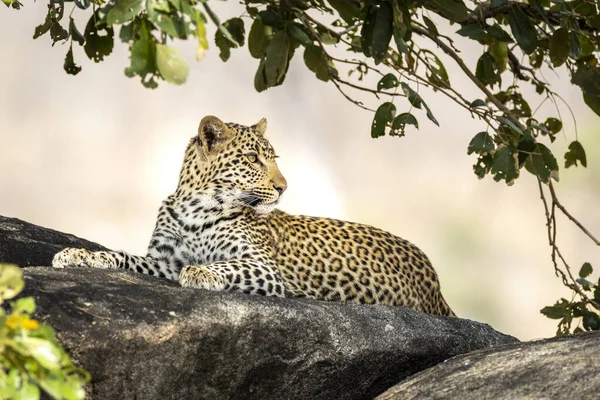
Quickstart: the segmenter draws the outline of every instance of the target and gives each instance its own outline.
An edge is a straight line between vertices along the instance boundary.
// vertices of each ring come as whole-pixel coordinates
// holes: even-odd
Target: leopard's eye
[[[246,158],[247,158],[249,162],[254,163],[258,162],[258,158],[257,154],[253,153],[248,153],[250,154],[246,154]]]

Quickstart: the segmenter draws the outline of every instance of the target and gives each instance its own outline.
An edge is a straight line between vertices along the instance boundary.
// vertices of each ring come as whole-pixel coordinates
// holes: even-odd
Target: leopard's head
[[[267,206],[276,204],[287,187],[287,183],[277,165],[274,149],[264,136],[267,125],[266,119],[261,119],[256,125],[244,126],[233,123],[225,123],[215,116],[206,116],[201,120],[197,135],[191,141],[186,154],[178,186],[185,191],[200,192],[211,195],[222,203],[253,206]]]

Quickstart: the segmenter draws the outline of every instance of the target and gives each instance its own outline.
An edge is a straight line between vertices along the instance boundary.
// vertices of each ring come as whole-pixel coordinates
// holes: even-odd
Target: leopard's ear
[[[267,127],[267,122],[266,118],[262,118],[259,122],[251,126],[259,133],[259,134],[264,135]]]
[[[234,137],[234,132],[227,127],[225,123],[215,116],[206,116],[200,122],[198,130],[198,136],[202,147],[206,154],[217,153],[222,149],[223,145],[230,141]]]

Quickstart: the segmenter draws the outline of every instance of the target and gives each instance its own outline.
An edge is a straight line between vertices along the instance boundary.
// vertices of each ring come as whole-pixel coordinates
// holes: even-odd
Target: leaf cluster
[[[84,386],[91,378],[86,371],[73,365],[67,354],[57,341],[54,330],[49,326],[32,319],[31,315],[35,310],[35,300],[31,297],[22,297],[6,303],[6,300],[13,299],[20,293],[24,285],[21,269],[14,265],[0,264],[0,399],[39,399],[42,390],[55,399],[76,400],[85,398]]]
[[[540,312],[547,317],[558,321],[557,335],[563,335],[587,331],[593,331],[600,330],[600,279],[596,282],[592,282],[588,280],[593,271],[593,266],[587,262],[581,266],[577,280],[583,291],[589,293],[589,299],[569,300],[562,298],[556,302],[553,306],[544,307]]]

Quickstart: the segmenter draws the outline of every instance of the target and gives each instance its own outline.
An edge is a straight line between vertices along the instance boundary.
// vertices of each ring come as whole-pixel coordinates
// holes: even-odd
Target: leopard
[[[367,225],[335,219],[289,214],[276,208],[288,185],[278,166],[276,152],[265,136],[267,122],[265,118],[250,126],[224,122],[218,118],[210,115],[203,118],[186,149],[176,190],[162,202],[146,256],[135,256],[122,251],[89,251],[85,249],[67,248],[54,255],[52,262],[53,268],[80,267],[127,270],[176,281],[183,287],[219,291],[226,291],[283,298],[291,297],[348,303],[377,304],[403,307],[440,316],[456,317],[442,295],[438,277],[427,256],[415,245],[386,231]]]

